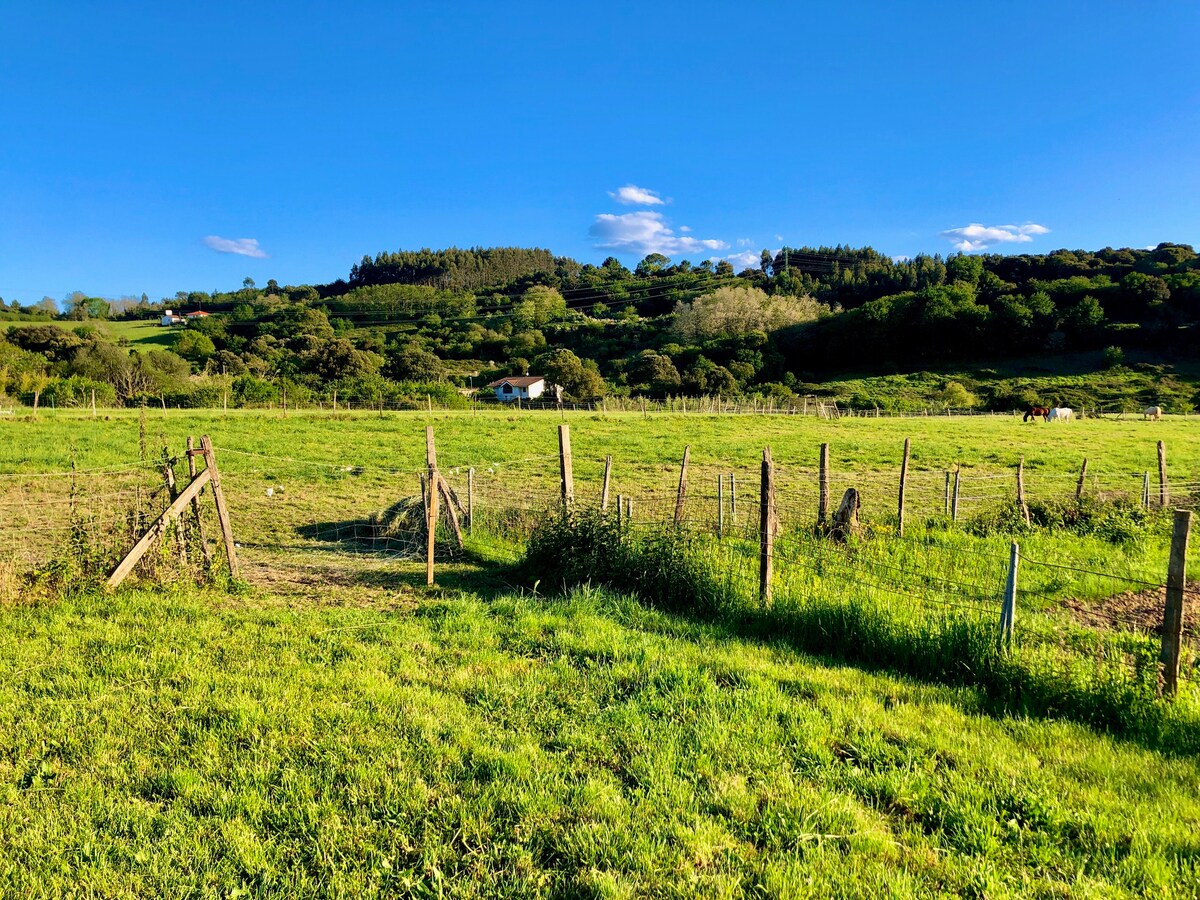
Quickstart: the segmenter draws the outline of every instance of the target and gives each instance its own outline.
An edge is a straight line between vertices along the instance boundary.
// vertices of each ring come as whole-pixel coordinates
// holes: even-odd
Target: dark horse
[[[1028,422],[1031,418],[1042,417],[1045,421],[1049,421],[1050,408],[1038,406],[1031,406],[1024,415],[1023,422]]]

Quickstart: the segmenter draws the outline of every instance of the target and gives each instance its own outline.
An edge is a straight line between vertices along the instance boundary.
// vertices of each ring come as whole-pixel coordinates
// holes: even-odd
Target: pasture
[[[1200,428],[1193,418],[1022,424],[1019,417],[818,420],[787,417],[557,413],[282,413],[148,410],[0,418],[0,547],[15,564],[0,621],[0,732],[12,736],[0,763],[0,894],[376,896],[1188,896],[1200,892],[1200,773],[1193,664],[1175,704],[1149,699],[1129,670],[1155,651],[1153,634],[1079,625],[1064,603],[1085,608],[1164,577],[1168,531],[1162,515],[1136,513],[1144,471],[1157,472],[1156,441],[1166,442],[1172,496],[1192,503],[1200,476]],[[556,502],[559,421],[571,425],[577,503],[595,507],[604,457],[614,456],[614,492],[634,500],[630,548],[674,507],[683,445],[691,446],[686,531],[703,557],[702,574],[730,605],[711,613],[665,604],[643,585],[572,587],[510,564],[522,554],[526,526]],[[108,596],[83,579],[59,578],[52,550],[128,540],[128,504],[149,502],[159,454],[203,433],[214,437],[245,579],[229,589],[149,576]],[[990,674],[936,661],[959,626],[994,622],[1011,534],[987,525],[987,511],[1010,500],[1013,466],[1024,456],[1031,503],[1073,495],[1081,459],[1089,458],[1087,492],[1105,505],[1131,497],[1129,518],[1091,530],[1055,525],[1024,532],[1019,652],[1002,665],[974,644]],[[460,492],[473,467],[478,524],[465,549],[439,560],[436,588],[424,587],[424,564],[402,544],[379,551],[355,543],[367,515],[420,490],[425,424],[434,425],[440,469]],[[751,595],[758,464],[768,444],[779,467],[782,538],[776,606],[757,610]],[[860,487],[871,534],[860,546],[833,551],[805,531],[815,511],[815,474],[820,443],[830,443],[834,489]],[[909,528],[895,534],[895,492],[904,438],[912,438]],[[716,539],[716,477],[736,474],[740,519],[723,505],[724,537]],[[962,521],[949,524],[943,511],[945,472],[963,467]],[[993,603],[964,618],[943,603],[952,589],[958,604]],[[568,563],[579,549],[568,534],[552,546]],[[600,585],[605,560],[596,555],[589,574]]]

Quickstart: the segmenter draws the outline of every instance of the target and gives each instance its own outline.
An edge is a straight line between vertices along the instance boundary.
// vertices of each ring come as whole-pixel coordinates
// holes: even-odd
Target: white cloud
[[[751,246],[754,242],[752,238],[737,238],[736,243],[738,247],[747,247]]]
[[[1038,224],[986,226],[976,222],[964,227],[949,229],[940,233],[942,237],[950,239],[955,249],[964,252],[983,250],[1000,243],[1023,243],[1032,242],[1033,236],[1049,233],[1050,229]]]
[[[891,257],[892,261],[895,263],[905,263],[911,261],[912,257],[905,255],[896,255]]]
[[[231,239],[210,235],[202,239],[204,245],[217,252],[239,255],[254,258],[267,258],[268,254],[260,248],[258,239],[246,238]]]
[[[662,214],[654,211],[639,211],[619,215],[609,214],[598,214],[589,230],[589,234],[596,242],[596,248],[643,257],[651,253],[661,253],[668,256],[691,255],[724,250],[729,246],[726,242],[716,239],[698,239],[693,237],[677,235],[665,224]]]
[[[723,257],[733,265],[736,273],[748,268],[758,269],[761,264],[761,252],[747,250],[746,251]]]
[[[784,239],[782,235],[776,234],[774,239],[778,242],[782,243]]]
[[[679,226],[678,231],[682,233],[688,233],[692,231],[692,227],[684,225],[683,226]]]
[[[621,187],[615,192],[608,192],[610,197],[624,205],[634,205],[649,206],[664,205],[664,201],[657,192],[630,184]]]

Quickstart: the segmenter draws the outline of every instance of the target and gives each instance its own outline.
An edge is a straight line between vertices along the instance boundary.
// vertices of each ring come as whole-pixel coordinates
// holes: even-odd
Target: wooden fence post
[[[569,511],[573,505],[574,494],[573,479],[573,464],[570,440],[569,426],[561,423],[558,427],[560,458],[560,473],[561,479],[560,483],[561,499],[564,511]]]
[[[437,486],[440,493],[445,502],[446,511],[449,517],[459,549],[463,549],[464,545],[463,535],[457,512],[455,508],[455,498],[445,478],[439,472],[436,476]]]
[[[624,499],[623,495],[619,494],[617,496],[617,516],[616,520],[618,533],[620,533],[624,508]]]
[[[1144,509],[1149,509],[1150,503],[1150,475],[1149,471],[1144,472],[1142,495],[1142,505]]]
[[[956,465],[953,481],[953,487],[951,509],[951,518],[953,523],[956,523],[958,519],[961,475],[961,466]]]
[[[690,456],[690,445],[685,446],[680,472],[674,517],[674,523],[677,528],[683,524],[687,484],[688,465]]]
[[[606,455],[603,476],[601,495],[601,511],[606,512],[609,505],[612,464],[612,455]]]
[[[434,586],[434,564],[437,528],[439,512],[439,494],[437,482],[438,477],[434,433],[433,426],[429,424],[426,428],[427,474],[426,480],[427,512],[427,557],[426,564],[427,586]]]
[[[1007,651],[1011,649],[1014,632],[1019,553],[1019,546],[1017,542],[1012,542],[1010,550],[1010,566],[1004,594],[1000,619],[1000,632],[998,638],[998,645],[1000,649]]]
[[[1188,510],[1176,509],[1174,515],[1174,523],[1167,578],[1162,641],[1161,659],[1163,666],[1162,678],[1163,692],[1169,698],[1177,693],[1182,641],[1186,563],[1192,512]]]
[[[1160,440],[1157,445],[1159,478],[1159,494],[1160,508],[1165,508],[1168,504],[1168,492],[1165,442]]]
[[[211,568],[212,561],[211,552],[208,546],[203,524],[200,503],[201,491],[192,502],[192,509],[193,521],[204,558],[206,568]],[[197,474],[195,459],[196,452],[194,448],[194,442],[192,437],[188,436],[186,440],[187,458],[189,479],[194,480]]]
[[[905,438],[900,477],[898,499],[898,534],[903,537],[904,529],[905,501],[906,485],[910,454],[910,438]]]
[[[1076,489],[1076,498],[1077,502],[1082,500],[1084,491],[1088,467],[1088,459],[1084,457],[1081,467]]]
[[[949,515],[950,509],[951,475],[949,470],[945,470],[944,489],[944,502],[943,515]]]
[[[96,403],[95,390],[94,387],[91,391],[91,409],[93,419],[97,418],[97,412]]]
[[[1024,523],[1028,527],[1031,523],[1030,515],[1026,500],[1024,480],[1024,459],[1022,455],[1017,468],[1017,500]]]
[[[473,534],[474,509],[474,487],[475,469],[469,466],[467,473],[467,534]]]
[[[829,443],[822,443],[820,448],[819,469],[818,526],[825,526],[828,517],[830,497]]]
[[[207,469],[210,473],[213,495],[231,576],[236,579],[240,577],[240,572],[235,543],[230,519],[222,488],[214,449],[209,435],[201,435],[201,445]]]
[[[772,602],[774,547],[776,520],[774,470],[773,462],[769,448],[765,448],[761,467],[760,510],[760,568],[759,591],[761,604],[768,608]]]
[[[633,519],[633,500],[632,496],[626,497],[626,516],[627,524],[631,526]]]

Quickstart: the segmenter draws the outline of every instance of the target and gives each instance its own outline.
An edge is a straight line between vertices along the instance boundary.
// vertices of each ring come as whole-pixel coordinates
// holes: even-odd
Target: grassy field
[[[143,350],[172,348],[178,330],[161,327],[157,319],[145,320],[121,320],[111,321],[99,319],[90,319],[85,322],[48,320],[0,321],[0,333],[12,327],[41,326],[47,325],[71,330],[82,325],[93,327],[114,342],[123,338],[129,340],[134,348]]]
[[[1082,421],[1060,428],[1000,418],[890,420],[569,414],[580,503],[594,499],[604,454],[614,455],[617,490],[634,497],[638,529],[672,507],[682,445],[692,446],[687,534],[732,597],[753,584],[757,467],[764,444],[773,447],[791,520],[780,546],[777,606],[671,611],[654,578],[629,586],[638,596],[586,586],[561,594],[554,579],[509,567],[523,541],[500,509],[542,510],[557,492],[557,414],[527,413],[341,415],[137,411],[0,419],[0,545],[15,559],[61,509],[110,497],[114,516],[89,520],[89,539],[128,540],[121,506],[160,478],[141,461],[203,432],[215,438],[247,580],[232,593],[192,586],[128,588],[108,597],[82,583],[41,590],[31,581],[0,615],[0,896],[577,896],[1112,897],[1200,895],[1200,758],[1192,753],[1198,700],[1189,659],[1183,698],[1172,708],[1126,682],[1124,655],[1153,655],[1154,635],[1098,633],[1070,622],[1058,605],[1068,597],[1090,602],[1165,572],[1165,521],[1152,515],[1126,538],[1042,528],[1020,537],[1026,554],[1114,576],[1027,564],[1022,571],[1020,653],[1000,664],[988,645],[955,657],[961,620],[923,611],[954,584],[962,603],[995,603],[1011,536],[952,528],[940,514],[945,470],[959,461],[972,476],[972,516],[1011,493],[1010,466],[1024,454],[1033,496],[1069,493],[1084,455],[1098,495],[1156,465],[1155,441],[1167,441],[1172,483],[1181,489],[1200,474],[1199,421]],[[440,466],[459,489],[474,465],[482,526],[468,553],[438,565],[438,588],[425,589],[423,566],[401,553],[361,553],[339,530],[417,489],[427,423],[435,425]],[[802,527],[815,511],[814,473],[819,442],[831,442],[836,492],[853,483],[868,493],[873,537],[843,552],[816,545]],[[712,531],[717,472],[737,472],[743,531],[717,544]],[[904,540],[894,534],[895,478],[904,437],[913,438],[915,510]],[[1168,729],[1164,739],[1127,721],[1139,710]],[[26,477],[74,465],[76,479]],[[599,559],[582,580],[605,580]]]

